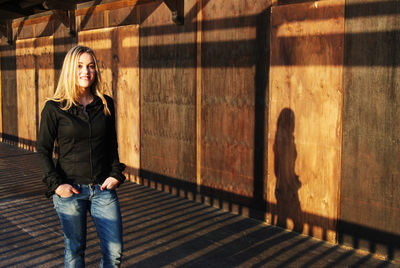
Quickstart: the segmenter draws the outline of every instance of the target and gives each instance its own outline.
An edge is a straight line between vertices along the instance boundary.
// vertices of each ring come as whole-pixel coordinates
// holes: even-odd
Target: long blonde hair
[[[95,79],[90,89],[93,96],[98,96],[102,101],[104,105],[104,112],[106,115],[110,115],[110,112],[108,108],[107,103],[104,97],[104,92],[101,81],[101,76],[99,68],[97,59],[92,49],[88,47],[77,45],[69,50],[65,57],[59,79],[57,87],[53,97],[48,99],[53,101],[60,102],[62,110],[66,110],[70,109],[74,105],[79,105],[79,94],[78,87],[76,82],[77,74],[77,68],[79,57],[84,53],[90,54],[93,58],[95,66]]]

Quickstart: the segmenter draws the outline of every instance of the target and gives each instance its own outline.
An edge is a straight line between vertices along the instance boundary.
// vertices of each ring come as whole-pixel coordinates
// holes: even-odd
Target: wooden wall
[[[1,43],[1,47],[0,51],[1,55],[1,90],[2,98],[1,96],[2,104],[2,140],[15,143],[17,139],[18,135],[18,109],[17,100],[16,57],[16,49],[15,45],[11,45],[7,44],[7,39],[2,36]]]
[[[400,56],[399,52],[400,36],[400,1],[360,1],[346,0],[346,27],[344,91],[343,128],[343,151],[341,197],[340,205],[341,223],[339,231],[341,236],[340,241],[355,247],[359,247],[383,253],[391,258],[400,258],[400,227],[398,223],[400,218],[400,126],[399,122],[400,114]]]
[[[5,38],[1,38],[1,130],[4,140],[35,140],[39,115],[45,95],[52,94],[63,59],[69,48],[78,43],[89,45],[96,50],[103,73],[104,85],[113,97],[117,108],[117,127],[121,160],[128,165],[127,173],[133,180],[231,211],[265,220],[270,223],[330,241],[344,243],[382,253],[392,258],[398,258],[400,230],[397,223],[400,217],[399,182],[399,101],[399,2],[392,0],[334,0],[321,1],[287,0],[260,1],[248,0],[184,0],[185,25],[175,25],[171,19],[171,12],[161,0],[148,1],[137,7],[132,1],[122,1],[91,7],[82,3],[75,12],[77,37],[69,35],[69,27],[50,14],[45,17],[18,21],[13,24],[16,44],[8,45]]]
[[[344,18],[344,0],[327,2],[307,3],[273,7],[271,11],[271,66],[270,71],[268,169],[267,197],[271,207],[271,222],[319,237],[332,241],[336,240],[335,226],[338,216],[340,174],[341,155],[343,80]],[[318,21],[318,27],[313,23]]]
[[[201,31],[201,130],[201,178],[200,183],[205,193],[215,195],[230,200],[241,199],[246,205],[263,209],[265,197],[264,190],[265,144],[268,127],[266,127],[267,117],[266,97],[268,90],[268,65],[269,57],[268,52],[269,42],[268,38],[269,12],[268,8],[270,5],[268,1],[249,1],[205,1],[201,11],[202,22]]]
[[[17,92],[18,122],[17,120],[18,138],[22,140],[20,146],[27,147],[33,146],[36,139],[38,130],[40,113],[44,106],[45,98],[52,95],[54,91],[53,37],[39,37],[35,39],[34,38],[19,40],[16,41],[16,60]]]
[[[141,7],[140,48],[140,85],[141,95],[140,99],[141,119],[141,142],[140,146],[141,160],[141,176],[181,188],[192,187],[196,185],[196,72],[197,60],[196,33],[197,25],[195,20],[197,11],[196,0],[185,1],[185,17],[186,23],[182,26],[175,25],[171,20],[171,14],[167,6],[160,1]]]

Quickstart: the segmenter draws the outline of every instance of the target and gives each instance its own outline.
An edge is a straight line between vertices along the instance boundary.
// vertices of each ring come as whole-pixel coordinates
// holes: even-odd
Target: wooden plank
[[[0,47],[1,59],[1,66],[2,78],[1,82],[2,90],[2,111],[3,111],[2,130],[3,138],[5,134],[6,135],[14,137],[18,137],[18,117],[17,94],[16,71],[16,64],[15,45],[9,45],[6,38],[2,38]]]
[[[54,23],[54,31],[53,35],[54,39],[54,57],[55,79],[55,85],[57,85],[59,74],[61,70],[62,66],[65,56],[70,49],[77,44],[77,37],[71,36],[69,32],[71,30],[61,22],[57,20]]]
[[[123,0],[119,1],[116,1],[99,5],[87,7],[82,6],[86,4],[79,5],[75,15],[80,16],[95,13],[103,12],[106,10],[113,10],[120,9],[126,7],[134,7],[138,5],[147,4],[154,2],[161,1],[159,0]]]
[[[78,19],[78,30],[86,30],[105,27],[112,26],[132,24],[139,24],[139,19],[137,15],[137,6],[141,4],[156,2],[155,0],[123,0],[90,7],[82,8],[78,8],[75,13]]]
[[[52,36],[54,32],[54,22],[55,21],[51,20],[49,21],[38,23],[34,25],[35,29],[35,37],[41,37],[48,36]]]
[[[196,23],[177,27],[171,20],[171,14],[167,6],[158,2],[140,7],[141,18],[146,18],[142,23],[140,30],[140,50],[141,66],[140,80],[141,96],[140,100],[141,106],[141,169],[144,175],[165,183],[182,184],[195,187],[196,183],[196,67],[197,63],[196,52]],[[192,10],[196,10],[196,0],[185,1],[185,14]],[[158,31],[165,28],[165,33],[158,35],[145,34],[154,31]]]
[[[118,9],[109,10],[108,12],[108,16],[109,26],[119,26],[133,24],[139,24],[139,15],[138,7],[134,6],[135,7],[126,7]]]
[[[84,45],[91,47],[95,51],[102,74],[103,86],[108,89],[109,95],[113,97],[116,108],[117,131],[119,146],[119,154],[121,161],[131,168],[139,169],[140,161],[140,119],[139,96],[139,62],[138,51],[139,49],[138,26],[123,26],[119,27],[78,32],[78,43]]]
[[[243,199],[252,201],[242,205],[262,207],[265,199],[263,190],[264,162],[265,135],[264,128],[266,122],[265,113],[265,95],[267,90],[266,75],[266,67],[268,63],[267,49],[268,45],[266,37],[268,35],[266,27],[268,23],[266,11],[269,5],[266,1],[249,1],[235,0],[233,1],[205,1],[203,8],[202,44],[201,105],[201,181],[203,189],[222,198],[230,198],[230,201],[239,202]]]
[[[398,123],[400,116],[400,87],[400,59],[398,51],[398,45],[400,41],[400,6],[398,1],[360,1],[346,0],[346,57],[344,79],[345,94],[344,99],[343,134],[343,150],[341,215],[342,225],[340,231],[344,243],[362,248],[373,249],[392,258],[400,259],[400,249],[394,244],[399,243],[400,227],[398,223],[400,219],[400,167],[399,163],[400,155],[400,127]],[[373,231],[366,232],[365,228]]]
[[[16,45],[16,66],[17,88],[17,101],[18,109],[17,107],[18,121],[18,137],[22,142],[20,146],[24,145],[24,140],[28,141],[32,141],[36,140],[37,113],[36,115],[37,100],[36,89],[38,80],[36,76],[35,64],[36,60],[35,55],[35,39],[27,39],[25,40],[17,40]]]
[[[269,106],[268,165],[267,198],[270,205],[268,218],[269,222],[332,242],[336,242],[336,225],[338,214],[341,156],[343,77],[344,17],[344,1],[338,0],[273,7],[271,18],[271,56]]]
[[[44,23],[48,23],[53,19],[52,16],[53,15],[42,15],[42,16],[35,18],[27,19],[25,18],[13,20],[12,26],[13,28],[17,28],[29,25]]]
[[[35,58],[35,77],[37,81],[37,88],[35,89],[37,96],[36,107],[36,123],[37,121],[36,129],[38,132],[40,121],[40,114],[43,109],[46,99],[47,98],[52,97],[55,91],[56,84],[55,81],[54,58],[54,42],[53,37],[43,37],[35,39],[35,48],[34,52]]]
[[[18,28],[14,28],[13,31],[13,32],[17,34],[15,35],[17,39],[25,39],[32,38],[35,36],[34,29],[34,25],[25,25],[22,23],[21,23]]]
[[[88,30],[92,29],[96,29],[105,27],[104,11],[100,13],[89,13],[85,15],[77,16],[79,15],[76,16],[78,20],[77,27],[78,31]]]

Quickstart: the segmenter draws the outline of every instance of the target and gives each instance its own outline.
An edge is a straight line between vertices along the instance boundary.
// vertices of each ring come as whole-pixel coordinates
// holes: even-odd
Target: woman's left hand
[[[107,189],[111,190],[115,189],[119,182],[118,180],[113,177],[108,177],[103,183],[101,186],[101,190]]]

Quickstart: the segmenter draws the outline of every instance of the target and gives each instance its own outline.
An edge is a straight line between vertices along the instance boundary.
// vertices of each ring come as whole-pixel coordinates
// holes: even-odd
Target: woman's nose
[[[81,73],[85,74],[89,72],[88,67],[82,67],[81,69]]]

